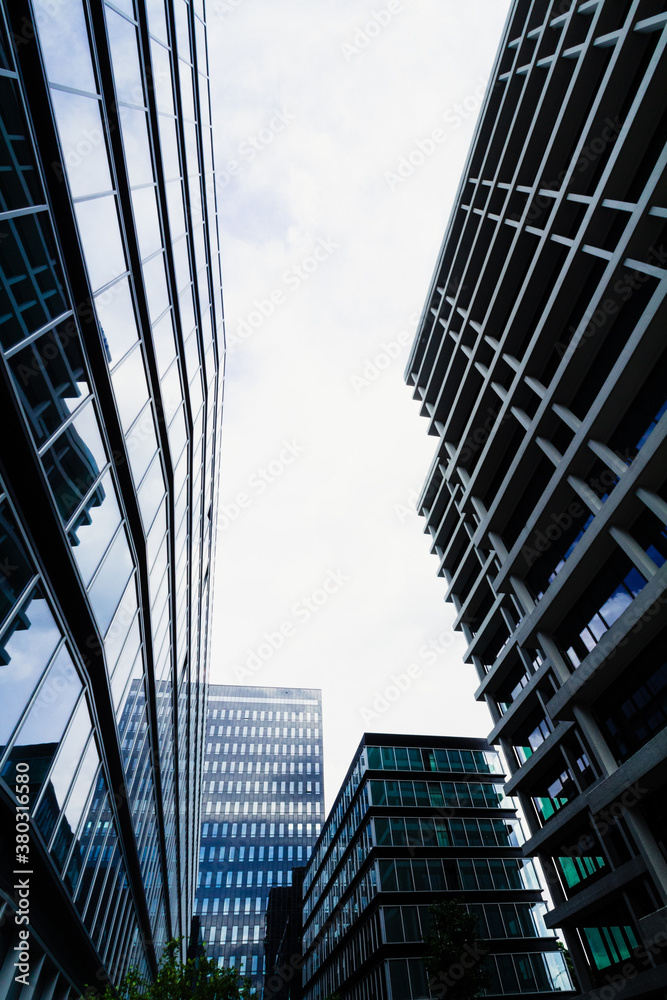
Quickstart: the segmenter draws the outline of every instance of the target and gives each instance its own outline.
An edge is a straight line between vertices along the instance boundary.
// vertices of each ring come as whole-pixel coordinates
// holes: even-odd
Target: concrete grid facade
[[[304,865],[320,831],[324,812],[321,691],[317,689],[291,689],[210,684],[205,741],[200,859],[195,910],[200,922],[208,956],[249,976],[260,991],[263,985],[265,921],[268,899],[271,888],[292,885],[292,869]]]
[[[0,828],[0,996],[64,999],[80,995],[85,984],[116,983],[130,965],[154,975],[167,939],[190,934],[198,862],[205,690],[222,373],[222,308],[204,11],[202,2],[103,3],[14,0],[0,5],[0,554]],[[18,777],[28,774],[30,916],[25,979],[15,979],[18,936],[14,843]]]
[[[518,0],[513,3],[406,373],[438,444],[419,507],[467,645],[466,659],[479,673],[478,699],[486,701],[494,721],[489,740],[503,747],[512,773],[506,789],[521,801],[532,835],[523,850],[542,859],[554,905],[547,922],[564,930],[584,993],[615,984],[627,996],[663,997],[667,981],[667,852],[664,828],[664,794],[667,771],[667,667],[664,654],[667,587],[667,304],[667,117],[665,107],[667,7],[661,0],[558,2]]]

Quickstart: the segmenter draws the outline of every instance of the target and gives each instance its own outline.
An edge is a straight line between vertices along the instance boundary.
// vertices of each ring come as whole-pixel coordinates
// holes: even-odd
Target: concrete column
[[[545,653],[552,662],[556,676],[561,685],[565,683],[569,678],[571,674],[571,670],[567,667],[559,650],[554,640],[548,634],[541,632],[537,632],[537,638]]]
[[[595,755],[595,759],[603,775],[608,776],[618,769],[618,765],[598,725],[587,707],[574,704],[573,709],[574,717],[586,739],[591,751]]]

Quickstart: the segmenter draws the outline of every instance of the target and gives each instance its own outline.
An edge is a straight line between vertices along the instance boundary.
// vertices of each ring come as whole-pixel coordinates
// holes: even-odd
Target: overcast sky
[[[475,669],[463,663],[464,639],[450,630],[453,617],[422,520],[412,509],[433,457],[435,443],[402,374],[434,268],[509,5],[508,0],[335,0],[209,0],[208,11],[228,355],[224,415],[211,677],[212,682],[323,688],[326,808],[331,805],[363,731],[483,736],[491,729],[487,709],[474,701]]]

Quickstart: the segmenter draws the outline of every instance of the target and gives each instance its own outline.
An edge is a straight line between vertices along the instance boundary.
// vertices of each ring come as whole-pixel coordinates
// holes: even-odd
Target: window
[[[598,969],[603,969],[631,958],[631,951],[639,946],[633,930],[628,924],[622,926],[605,926],[583,927],[583,933],[589,954]]]

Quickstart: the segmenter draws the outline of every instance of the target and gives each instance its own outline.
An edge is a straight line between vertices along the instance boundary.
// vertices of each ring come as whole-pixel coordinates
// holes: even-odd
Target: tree
[[[562,940],[558,940],[557,944],[560,951],[563,956],[566,966],[575,989],[579,990],[577,978],[571,955],[568,949]]]
[[[483,964],[487,952],[477,935],[477,918],[466,910],[465,905],[458,900],[452,899],[429,906],[430,928],[425,938],[426,951],[424,961],[428,973],[431,990],[435,995],[447,996],[448,1000],[471,1000],[479,995],[491,979]]]
[[[167,944],[161,961],[156,979],[152,981],[142,976],[134,969],[129,970],[117,987],[107,985],[102,993],[87,985],[83,1000],[257,1000],[249,978],[241,982],[239,974],[234,968],[219,967],[215,961],[204,954],[183,963],[178,956],[179,940],[171,940]]]

